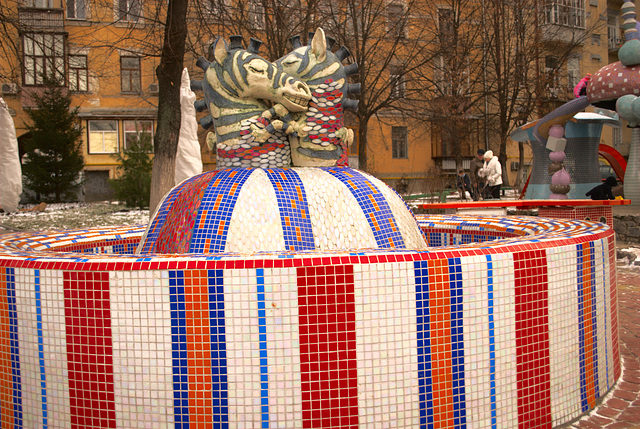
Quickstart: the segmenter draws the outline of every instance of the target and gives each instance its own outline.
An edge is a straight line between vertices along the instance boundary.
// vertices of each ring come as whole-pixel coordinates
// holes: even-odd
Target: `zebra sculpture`
[[[270,108],[264,100],[276,103],[278,113],[285,118],[289,112],[306,112],[311,95],[308,86],[303,82],[285,73],[257,54],[261,42],[253,38],[247,50],[242,49],[241,37],[233,36],[229,47],[221,37],[211,47],[214,60],[210,62],[201,56],[196,64],[206,72],[203,81],[192,81],[191,86],[193,90],[204,91],[205,98],[194,103],[197,111],[209,110],[210,114],[199,122],[206,129],[215,126],[215,134],[209,133],[207,140],[210,147],[216,148],[217,168],[236,167],[251,167],[270,168],[290,166],[291,159],[289,142],[286,135],[281,131],[265,134],[264,130],[270,121],[260,115]]]
[[[291,39],[294,50],[275,62],[278,68],[291,75],[299,78],[307,84],[312,92],[308,110],[299,115],[297,127],[299,133],[290,133],[291,154],[294,166],[348,166],[347,146],[353,141],[353,131],[344,126],[344,110],[357,111],[358,101],[346,98],[346,94],[359,94],[360,84],[347,84],[347,77],[358,72],[358,67],[356,62],[344,67],[342,61],[350,55],[348,49],[343,46],[333,54],[331,50],[334,40],[326,37],[321,27],[314,33],[310,33],[308,46],[302,46],[299,35]]]

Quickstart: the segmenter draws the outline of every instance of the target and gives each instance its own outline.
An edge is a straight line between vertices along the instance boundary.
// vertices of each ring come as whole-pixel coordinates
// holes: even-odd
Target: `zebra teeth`
[[[287,94],[284,94],[284,98],[285,98],[294,104],[295,104],[302,107],[307,107],[309,100],[301,97],[298,97]]]

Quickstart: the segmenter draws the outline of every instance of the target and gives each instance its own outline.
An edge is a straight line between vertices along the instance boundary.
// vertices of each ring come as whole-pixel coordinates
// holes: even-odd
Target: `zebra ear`
[[[228,55],[228,50],[225,42],[222,38],[218,38],[215,43],[213,48],[214,52],[214,56],[215,60],[218,64],[222,65],[224,61]]]
[[[326,53],[327,47],[326,38],[324,32],[322,28],[318,28],[313,37],[311,44],[311,49],[312,53],[316,56],[318,63],[323,62],[326,58]]]

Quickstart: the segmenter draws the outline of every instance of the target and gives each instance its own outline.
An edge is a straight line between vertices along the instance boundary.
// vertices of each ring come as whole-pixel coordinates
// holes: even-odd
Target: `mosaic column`
[[[624,197],[631,200],[631,206],[640,207],[640,128],[633,128],[628,160],[624,178]]]

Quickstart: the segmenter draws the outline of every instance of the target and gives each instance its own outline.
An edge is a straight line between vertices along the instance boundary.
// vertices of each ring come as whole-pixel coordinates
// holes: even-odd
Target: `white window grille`
[[[545,23],[559,25],[579,29],[585,29],[585,9],[584,0],[548,0],[545,5]]]

